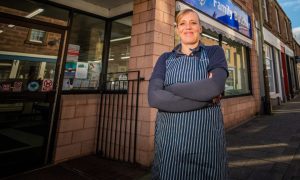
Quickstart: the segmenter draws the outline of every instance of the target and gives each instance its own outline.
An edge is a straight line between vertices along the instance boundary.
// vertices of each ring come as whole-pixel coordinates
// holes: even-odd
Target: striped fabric
[[[223,123],[223,119],[220,105],[214,105],[209,107],[194,111],[177,113],[162,112],[158,112],[157,116],[155,134],[155,154],[152,171],[152,179],[159,180],[223,180],[227,178],[226,165],[226,156],[224,130]],[[182,56],[178,57],[172,56],[166,61],[166,67],[165,86],[177,83],[188,82],[208,78],[207,69],[209,61],[205,52],[202,48],[201,58],[194,56]]]

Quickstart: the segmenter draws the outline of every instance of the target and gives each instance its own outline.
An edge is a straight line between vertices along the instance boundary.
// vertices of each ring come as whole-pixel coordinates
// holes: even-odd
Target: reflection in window
[[[108,89],[115,90],[122,90],[127,89],[127,86],[125,81],[127,81],[128,61],[130,57],[130,47],[131,33],[132,21],[131,23],[132,16],[129,16],[124,18],[116,20],[112,22],[112,27],[110,45],[110,49],[108,62],[107,79],[110,83],[107,87]],[[115,85],[111,88],[111,84]]]
[[[46,38],[46,32],[41,30],[33,29],[31,29],[29,35],[29,41],[32,42],[40,43],[44,43],[44,42]]]
[[[0,12],[28,18],[33,19],[64,26],[67,26],[69,16],[69,12],[66,10],[43,3],[40,3],[36,1],[30,0],[9,0],[3,1],[4,0],[0,1]]]
[[[68,52],[65,67],[63,87],[63,90],[82,89],[98,89],[100,76],[102,65],[102,56],[104,35],[104,31],[105,21],[95,18],[80,14],[74,14],[73,22],[71,30],[70,41],[68,47]]]
[[[0,23],[0,27],[2,27],[2,33],[0,33],[0,54],[0,92],[17,92],[28,91],[32,92],[43,91],[50,91],[54,85],[54,79],[56,67],[57,57],[61,35],[56,33],[41,31],[43,30],[34,29],[31,38],[37,42],[43,41],[43,46],[37,45],[36,43],[30,44],[27,43],[31,29],[15,25],[10,27],[9,24]],[[41,37],[47,34],[48,38],[44,39]]]
[[[222,46],[224,50],[228,65],[229,76],[227,79],[225,86],[225,96],[229,96],[240,95],[250,93],[249,82],[249,76],[247,59],[246,52],[246,48],[240,44],[234,42],[227,39],[223,37],[224,41],[222,42]]]

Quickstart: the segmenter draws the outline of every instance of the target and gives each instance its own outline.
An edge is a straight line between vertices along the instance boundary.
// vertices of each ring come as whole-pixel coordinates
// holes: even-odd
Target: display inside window
[[[246,47],[240,44],[223,37],[222,46],[224,50],[226,59],[227,60],[228,68],[229,75],[226,81],[225,88],[225,93],[224,91],[225,96],[234,96],[238,95],[249,94],[250,93],[249,80],[248,61],[246,53],[247,50]]]
[[[70,42],[68,46],[67,56],[65,66],[63,85],[63,90],[93,90],[98,89],[99,85],[100,75],[102,67],[102,55],[103,47],[104,33],[105,21],[95,18],[80,14],[74,14],[73,22],[71,30]]]
[[[132,16],[129,16],[124,18],[118,19],[112,22],[112,26],[111,35],[109,55],[107,73],[108,71],[107,78],[107,83],[106,88],[109,90],[126,90],[127,88],[127,77],[128,65],[128,61],[130,58],[130,42],[131,40]]]

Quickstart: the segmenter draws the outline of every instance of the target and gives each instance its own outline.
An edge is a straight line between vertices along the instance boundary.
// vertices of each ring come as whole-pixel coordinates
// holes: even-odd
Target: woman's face
[[[197,44],[200,39],[200,33],[202,32],[202,28],[199,22],[199,20],[197,14],[192,12],[189,12],[185,14],[179,19],[177,26],[177,33],[180,37],[181,41],[181,43],[186,45],[191,44]]]

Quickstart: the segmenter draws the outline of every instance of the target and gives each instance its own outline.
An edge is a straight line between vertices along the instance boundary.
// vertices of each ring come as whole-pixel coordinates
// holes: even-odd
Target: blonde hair
[[[185,9],[180,11],[179,11],[177,15],[176,14],[176,18],[175,21],[177,26],[179,22],[179,21],[182,17],[183,16],[189,13],[195,13],[197,15],[199,22],[200,25],[201,23],[200,18],[196,11],[195,11],[192,9]]]

